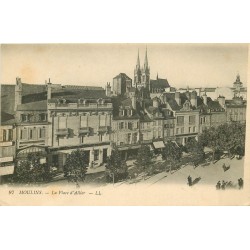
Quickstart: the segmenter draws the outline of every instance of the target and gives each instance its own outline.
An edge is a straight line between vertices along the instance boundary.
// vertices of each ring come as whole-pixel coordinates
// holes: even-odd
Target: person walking
[[[238,179],[239,190],[240,189],[244,188],[243,187],[243,179],[242,178]]]
[[[221,189],[221,182],[219,180],[216,185],[216,189],[219,190]]]
[[[191,186],[192,186],[192,179],[190,175],[189,175],[187,179],[188,181],[188,185]]]
[[[221,189],[224,190],[225,190],[226,182],[223,180],[222,182]]]

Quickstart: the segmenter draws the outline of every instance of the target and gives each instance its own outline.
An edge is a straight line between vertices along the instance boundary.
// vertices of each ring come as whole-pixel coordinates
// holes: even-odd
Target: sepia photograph
[[[243,205],[248,202],[245,187],[245,171],[248,57],[249,44],[174,44],[170,43],[128,44],[97,44],[1,44],[1,98],[0,157],[0,205],[66,205],[70,204],[84,205],[218,205],[222,204]]]

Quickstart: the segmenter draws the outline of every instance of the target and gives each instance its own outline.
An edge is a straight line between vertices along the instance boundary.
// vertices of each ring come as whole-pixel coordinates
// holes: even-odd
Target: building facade
[[[112,113],[113,107],[110,99],[105,96],[105,91],[87,91],[79,89],[76,92],[71,90],[69,96],[66,92],[70,90],[70,88],[64,90],[54,98],[48,99],[48,110],[49,132],[48,138],[49,154],[49,163],[60,168],[61,169],[64,165],[68,154],[77,149],[80,149],[86,152],[87,161],[90,167],[101,165],[101,164],[106,162],[107,158],[111,153],[111,129]]]
[[[14,123],[15,123],[15,120],[13,115],[3,112],[1,112],[1,116],[0,135],[0,184],[1,184],[3,176],[13,175],[14,171],[15,151],[16,131]]]

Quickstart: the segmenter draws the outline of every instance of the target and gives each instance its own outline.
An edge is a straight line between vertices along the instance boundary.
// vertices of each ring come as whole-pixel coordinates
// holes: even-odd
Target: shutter
[[[66,127],[66,117],[59,117],[59,129],[65,129]]]
[[[3,129],[0,129],[0,140],[2,143],[3,139]]]
[[[81,121],[81,127],[87,127],[87,116],[82,116],[80,117]]]
[[[100,115],[100,126],[106,126],[106,115]]]

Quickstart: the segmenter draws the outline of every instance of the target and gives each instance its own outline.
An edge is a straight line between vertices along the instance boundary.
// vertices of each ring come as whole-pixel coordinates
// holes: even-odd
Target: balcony
[[[108,133],[110,129],[110,127],[108,126],[100,126],[97,131],[99,133]]]
[[[74,110],[80,109],[93,110],[91,109],[99,110],[112,109],[112,103],[97,104],[97,103],[62,103],[49,103],[48,108],[49,109],[63,109],[61,110],[68,109],[76,109]]]
[[[79,127],[78,133],[81,134],[89,134],[90,132],[90,127],[81,127],[80,129]]]
[[[141,143],[144,144],[149,144],[153,142],[153,140],[151,139],[147,139],[149,140],[142,140]]]
[[[14,142],[12,141],[8,141],[4,142],[0,142],[0,146],[2,147],[7,146],[12,146]]]
[[[58,136],[68,136],[69,135],[69,131],[68,128],[64,128],[66,129],[56,129],[55,135],[56,134]]]
[[[78,104],[78,108],[91,109],[112,109],[112,103],[96,104],[98,103],[87,103],[83,104]]]
[[[7,157],[1,157],[0,159],[0,163],[12,162],[13,160],[13,156],[9,156]]]

